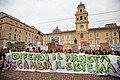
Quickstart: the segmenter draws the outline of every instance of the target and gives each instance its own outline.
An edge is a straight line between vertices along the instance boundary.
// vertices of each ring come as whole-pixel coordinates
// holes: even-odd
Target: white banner
[[[4,65],[4,69],[9,69],[16,70],[27,71],[44,72],[55,72],[70,73],[87,74],[105,75],[109,75],[113,76],[120,77],[120,56],[110,55],[95,55],[79,54],[66,54],[62,53],[48,54],[32,53],[20,52],[15,52],[11,53],[7,53],[6,55],[6,59]]]

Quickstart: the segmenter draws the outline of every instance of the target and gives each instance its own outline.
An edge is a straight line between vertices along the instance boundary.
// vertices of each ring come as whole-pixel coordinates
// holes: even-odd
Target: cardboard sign
[[[104,49],[108,51],[110,50],[110,48],[109,43],[100,43],[100,47],[102,51]]]

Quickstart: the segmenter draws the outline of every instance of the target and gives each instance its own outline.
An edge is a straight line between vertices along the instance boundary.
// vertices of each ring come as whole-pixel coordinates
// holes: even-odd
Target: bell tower
[[[82,43],[80,42],[84,41],[88,42],[88,33],[87,35],[88,31],[88,23],[89,25],[88,17],[88,13],[85,9],[84,3],[83,5],[81,1],[77,8],[77,11],[75,15],[75,18],[76,22],[75,20],[76,27],[76,31],[77,39],[79,42],[78,43],[81,47],[82,45]]]
[[[88,13],[85,9],[84,3],[83,5],[81,1],[77,8],[77,11],[75,15],[76,19],[76,23],[75,21],[76,25],[76,31],[84,31],[88,30],[88,22],[89,24],[88,17]]]

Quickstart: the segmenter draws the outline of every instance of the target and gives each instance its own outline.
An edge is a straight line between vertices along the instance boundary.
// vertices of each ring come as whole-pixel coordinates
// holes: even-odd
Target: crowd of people
[[[13,49],[3,48],[5,49],[1,48],[0,49],[0,56],[3,56],[3,60],[5,57],[5,53],[18,52],[27,52],[40,53],[44,54],[47,53],[51,54],[52,53],[63,53],[68,54],[66,53],[72,54],[76,53],[77,54],[86,54],[99,55],[120,55],[120,51],[109,50],[109,51],[105,49],[101,50],[102,49],[97,50],[89,49],[91,50],[77,49],[65,49],[63,50],[58,48],[54,49],[56,48],[48,50],[41,50],[40,47],[36,48],[33,47],[31,50],[30,48],[24,49],[19,49],[21,50],[17,49]]]
[[[20,49],[13,49],[3,48],[5,49],[1,48],[0,47],[0,67],[2,67],[1,64],[3,64],[3,62],[5,59],[5,54],[13,52],[26,52],[39,53],[43,54],[48,53],[48,54],[57,53],[72,54],[85,54],[100,55],[116,55],[120,56],[120,51],[116,51],[112,50],[107,51],[106,49],[100,50],[102,49],[96,50],[91,50],[93,49],[88,50],[80,49],[63,49],[65,50],[57,49],[45,50],[41,50],[40,47],[36,48],[35,50],[34,46],[32,49],[28,48],[27,49],[23,49],[19,50]]]
[[[28,47],[26,50],[26,52],[42,53],[43,54],[47,53],[51,54],[52,53],[63,53],[68,54],[66,53],[71,54],[75,54],[73,53],[80,54],[86,54],[99,55],[120,55],[120,51],[116,51],[112,50],[107,51],[106,49],[100,50],[102,49],[97,50],[89,49],[91,50],[77,49],[63,49],[65,50],[57,49],[43,50],[42,51],[39,47],[38,49],[33,48],[31,52]]]

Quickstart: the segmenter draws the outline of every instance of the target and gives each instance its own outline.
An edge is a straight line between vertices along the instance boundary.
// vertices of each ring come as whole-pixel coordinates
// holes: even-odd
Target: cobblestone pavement
[[[47,73],[33,72],[20,71],[16,71],[6,70],[4,71],[0,70],[0,80],[120,80],[119,78],[108,76],[103,76],[86,74],[74,74],[60,73],[52,73],[54,72],[50,73],[51,72]]]

